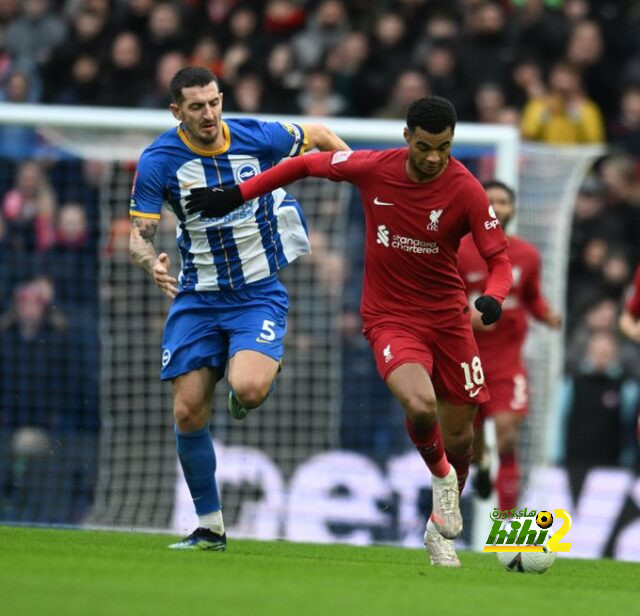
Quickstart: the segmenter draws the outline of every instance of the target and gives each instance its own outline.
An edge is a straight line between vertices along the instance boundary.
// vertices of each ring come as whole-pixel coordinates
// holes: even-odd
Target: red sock
[[[499,466],[496,478],[496,487],[498,495],[498,506],[501,511],[511,510],[516,508],[519,494],[520,472],[515,452],[499,455]]]
[[[450,472],[450,465],[445,454],[440,429],[437,420],[429,428],[417,430],[407,416],[406,421],[406,427],[410,438],[432,474],[438,477],[444,477]]]
[[[465,485],[469,472],[469,468],[472,457],[472,447],[470,446],[466,454],[454,454],[446,450],[446,456],[450,463],[455,469],[457,474],[459,493],[461,494]]]

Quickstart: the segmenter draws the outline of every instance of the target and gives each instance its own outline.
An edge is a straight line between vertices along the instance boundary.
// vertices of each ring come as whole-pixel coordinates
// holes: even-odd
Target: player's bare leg
[[[449,463],[445,454],[438,419],[436,395],[429,375],[422,365],[410,363],[399,366],[388,375],[386,381],[389,388],[402,405],[406,414],[408,432],[417,449],[432,473],[433,493],[433,510],[431,516],[432,523],[440,534],[447,539],[454,539],[462,533],[462,519],[459,508],[459,496],[455,469]]]
[[[280,368],[280,362],[264,354],[251,350],[243,350],[237,352],[229,361],[228,381],[231,388],[229,395],[229,411],[235,419],[244,419],[251,410],[262,404],[269,393]]]
[[[490,473],[490,456],[486,447],[484,431],[484,422],[480,418],[480,414],[477,412],[474,422],[473,461],[476,467],[476,472],[473,483],[473,487],[478,497],[484,500],[490,496],[492,491],[492,485]]]
[[[217,377],[216,371],[207,367],[177,376],[172,381],[174,400],[173,412],[178,455],[199,519],[199,526],[191,535],[169,546],[172,549],[202,549],[220,551],[226,549],[226,540],[219,496],[215,478],[216,459],[208,428],[213,394]]]
[[[438,399],[438,414],[441,426],[444,445],[447,458],[457,471],[459,492],[462,492],[467,479],[472,456],[473,438],[473,421],[477,406],[470,404],[454,404],[442,399]]]
[[[520,483],[520,475],[517,457],[517,445],[520,426],[523,419],[521,415],[508,411],[494,413],[493,418],[495,423],[499,465],[496,477],[496,489],[498,493],[498,506],[501,511],[516,509]]]

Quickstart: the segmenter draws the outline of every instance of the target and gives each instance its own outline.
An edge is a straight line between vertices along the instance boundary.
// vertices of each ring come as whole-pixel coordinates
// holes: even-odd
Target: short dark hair
[[[212,82],[218,83],[217,77],[207,68],[198,66],[189,66],[180,70],[175,74],[170,83],[169,88],[172,101],[179,105],[185,100],[181,90],[186,87],[202,86],[203,87],[208,85]]]
[[[496,179],[492,179],[487,181],[482,184],[485,191],[494,188],[502,189],[508,194],[511,204],[515,209],[516,201],[516,195],[514,189],[507,185],[507,184]]]
[[[447,99],[433,95],[418,99],[412,102],[408,110],[406,119],[407,127],[411,131],[418,127],[430,133],[435,134],[443,132],[447,127],[451,127],[452,132],[454,131],[457,119],[457,115],[453,104]]]

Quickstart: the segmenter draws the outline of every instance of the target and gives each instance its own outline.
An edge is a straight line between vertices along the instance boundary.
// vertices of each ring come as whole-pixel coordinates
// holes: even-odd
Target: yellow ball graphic
[[[551,513],[547,511],[540,511],[537,515],[536,520],[536,524],[542,529],[547,529],[552,525],[553,521],[553,517]]]

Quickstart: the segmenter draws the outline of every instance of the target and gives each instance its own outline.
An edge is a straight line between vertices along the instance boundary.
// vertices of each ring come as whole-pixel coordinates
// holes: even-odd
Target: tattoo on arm
[[[135,263],[149,273],[157,256],[153,243],[154,238],[158,228],[159,220],[132,216],[131,221],[131,230],[129,248],[130,255]]]

